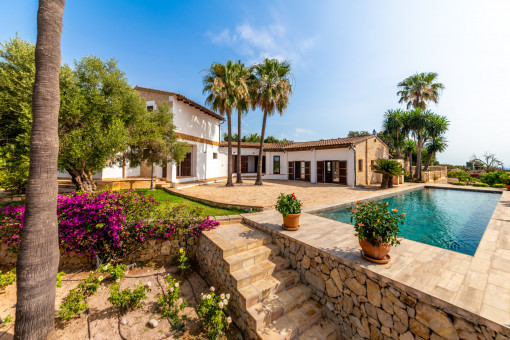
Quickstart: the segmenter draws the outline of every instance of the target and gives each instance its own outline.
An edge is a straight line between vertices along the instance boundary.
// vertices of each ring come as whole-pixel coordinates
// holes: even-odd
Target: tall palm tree
[[[292,94],[292,89],[291,78],[292,76],[290,63],[286,61],[279,61],[276,59],[270,59],[266,58],[262,63],[253,66],[254,82],[252,98],[251,104],[253,108],[259,107],[263,112],[263,119],[257,171],[257,177],[255,185],[262,185],[262,158],[267,117],[272,115],[277,111],[281,116],[287,107],[289,99]]]
[[[222,115],[227,117],[228,129],[228,173],[226,186],[233,186],[232,177],[232,123],[231,115],[233,110],[238,107],[238,98],[243,97],[248,90],[244,79],[238,75],[240,67],[230,60],[225,64],[217,63],[213,63],[203,79],[204,88],[202,92],[207,94],[206,103],[211,106],[213,110],[217,111]]]
[[[28,182],[26,193],[26,208],[16,268],[17,274],[17,296],[15,330],[15,339],[45,339],[51,336],[54,330],[54,313],[56,289],[56,277],[59,261],[57,206],[58,185],[57,178],[57,164],[59,144],[58,133],[58,118],[60,103],[59,76],[61,58],[60,42],[62,31],[62,17],[65,4],[65,0],[40,0],[37,16],[37,39],[35,53],[35,62],[36,70],[32,96],[32,111],[33,118],[30,142],[30,162]]]
[[[400,89],[396,95],[400,96],[399,103],[406,103],[407,109],[414,108],[420,108],[425,110],[427,106],[427,102],[431,101],[437,104],[442,90],[444,89],[444,85],[436,81],[439,74],[432,72],[426,73],[417,73],[408,77],[397,85]]]
[[[402,149],[403,139],[406,135],[403,133],[404,125],[405,111],[399,109],[394,110],[387,110],[384,117],[383,125],[383,129],[384,133],[388,135],[391,139],[393,143],[395,149],[396,155],[395,155],[398,159],[402,158]]]
[[[237,170],[236,183],[239,184],[243,183],[242,179],[241,158],[241,119],[244,114],[248,111],[249,107],[250,99],[250,94],[249,87],[251,75],[251,69],[246,67],[240,60],[235,64],[237,77],[241,78],[237,81],[242,88],[242,91],[238,91],[237,106],[236,106],[238,114],[238,122],[237,145],[237,159],[236,157],[237,165]]]
[[[444,136],[439,136],[433,138],[427,142],[426,146],[425,146],[428,152],[428,157],[425,164],[423,171],[427,171],[433,158],[435,157],[437,153],[444,152],[448,146],[448,142]]]

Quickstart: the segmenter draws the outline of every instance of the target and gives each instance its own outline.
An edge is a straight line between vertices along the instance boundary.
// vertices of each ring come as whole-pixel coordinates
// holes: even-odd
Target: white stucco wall
[[[221,121],[189,105],[177,100],[173,100],[173,105],[174,123],[176,126],[176,131],[182,133],[198,137],[217,142],[220,140],[220,125]],[[174,97],[170,97],[171,101]]]

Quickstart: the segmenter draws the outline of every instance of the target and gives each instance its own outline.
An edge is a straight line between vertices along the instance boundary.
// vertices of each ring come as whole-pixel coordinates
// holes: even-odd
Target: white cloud
[[[210,38],[212,43],[218,45],[227,46],[233,49],[238,53],[248,58],[249,63],[258,62],[265,58],[275,58],[281,60],[288,60],[294,62],[301,62],[301,56],[313,47],[314,41],[310,38],[298,38],[289,36],[285,26],[278,24],[269,25],[262,27],[257,27],[244,23],[235,27],[232,31],[228,28],[218,33],[207,32],[206,35]]]

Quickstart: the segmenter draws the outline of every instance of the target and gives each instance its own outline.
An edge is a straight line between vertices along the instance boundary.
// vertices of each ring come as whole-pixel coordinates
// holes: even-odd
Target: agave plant
[[[383,178],[381,184],[381,188],[385,189],[389,187],[389,188],[393,187],[393,176],[400,176],[404,174],[404,169],[399,162],[381,158],[376,160],[376,164],[373,165],[372,168],[374,172],[382,174]]]

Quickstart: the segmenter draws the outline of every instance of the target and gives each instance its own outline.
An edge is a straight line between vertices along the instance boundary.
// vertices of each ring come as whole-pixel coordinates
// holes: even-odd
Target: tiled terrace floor
[[[310,207],[333,202],[340,200],[351,200],[356,199],[360,196],[368,195],[383,191],[377,186],[361,188],[344,186],[336,184],[318,183],[313,183],[297,181],[265,180],[263,186],[254,186],[254,180],[249,179],[245,179],[243,184],[232,187],[225,187],[225,181],[198,186],[176,189],[179,193],[217,202],[229,204],[238,204],[262,207],[270,207],[274,205],[280,193],[288,194],[293,193],[302,201],[305,207]],[[383,190],[387,193],[406,187],[416,186],[417,184],[406,183],[392,189]]]
[[[416,291],[428,294],[439,304],[447,303],[447,308],[453,308],[460,313],[466,310],[505,327],[510,328],[510,192],[504,191],[475,255],[471,256],[404,239],[400,246],[391,249],[392,261],[386,265],[376,265],[360,258],[359,245],[351,225],[326,219],[309,213],[303,213],[301,217],[301,229],[294,232],[284,231],[281,227],[282,219],[280,214],[273,210],[243,216],[247,219],[287,235],[297,240],[327,252],[354,265],[379,274],[393,281],[404,289],[408,287]],[[358,194],[357,199],[372,198],[378,195],[363,196]],[[394,191],[404,191],[413,189],[400,187]],[[329,204],[323,204],[317,208],[326,209]]]

